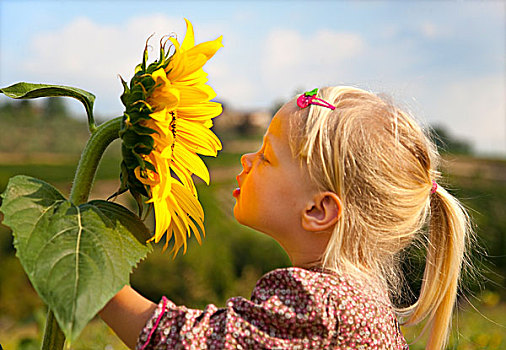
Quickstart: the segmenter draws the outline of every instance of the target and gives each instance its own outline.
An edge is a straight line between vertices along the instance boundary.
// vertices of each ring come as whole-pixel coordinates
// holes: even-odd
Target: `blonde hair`
[[[335,110],[313,105],[297,112],[293,122],[299,124],[291,129],[291,150],[306,163],[311,178],[321,190],[335,192],[340,198],[343,205],[342,216],[335,227],[322,260],[323,267],[332,270],[350,273],[366,277],[375,276],[395,297],[402,278],[399,265],[401,255],[414,243],[426,241],[427,256],[421,290],[418,300],[412,306],[395,309],[403,324],[412,325],[427,319],[429,334],[427,349],[443,349],[447,341],[459,281],[467,244],[471,232],[467,213],[460,203],[441,186],[432,194],[433,181],[437,181],[441,174],[437,170],[439,158],[436,148],[412,117],[376,95],[353,87],[327,87],[319,90],[318,97],[336,106]]]

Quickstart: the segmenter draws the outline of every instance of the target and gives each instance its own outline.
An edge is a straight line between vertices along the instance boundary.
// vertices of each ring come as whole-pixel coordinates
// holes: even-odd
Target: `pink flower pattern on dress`
[[[272,271],[261,278],[257,283],[250,300],[240,297],[236,297],[229,299],[225,308],[209,305],[203,310],[196,310],[176,305],[164,297],[140,334],[137,345],[137,350],[160,349],[409,349],[401,332],[386,292],[375,286],[368,286],[346,276],[333,273],[324,272],[320,269],[305,269],[292,267]]]

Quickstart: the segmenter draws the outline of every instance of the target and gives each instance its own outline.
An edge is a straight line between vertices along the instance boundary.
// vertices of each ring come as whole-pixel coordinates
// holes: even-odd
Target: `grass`
[[[449,342],[447,349],[462,350],[471,350],[486,349],[495,350],[506,349],[506,302],[499,303],[499,302],[490,304],[482,303],[476,307],[467,303],[460,307],[455,313],[452,323],[452,329]],[[403,328],[404,335],[410,344],[410,350],[420,350],[425,349],[425,345],[426,337],[422,336],[420,341],[413,342],[422,330],[422,326]]]
[[[43,163],[31,162],[23,164],[0,164],[0,193],[3,192],[10,178],[16,175],[25,175],[39,178],[52,184],[65,183],[70,184],[73,180],[74,174],[78,164],[78,156],[75,160],[66,162]],[[106,154],[100,163],[96,176],[96,180],[103,180],[118,179],[120,171],[120,162],[119,157]]]
[[[204,162],[208,167],[213,168],[224,167],[235,166],[240,164],[240,159],[243,153],[225,152],[220,152],[216,158],[212,157],[203,157]]]
[[[100,349],[109,350],[127,350],[128,348],[122,342],[104,322],[97,318],[88,324],[78,339],[73,342],[68,348],[70,350],[96,350]],[[5,350],[36,350],[40,349],[40,345],[43,327],[39,324],[35,323],[32,323],[10,329],[0,330],[0,342]]]
[[[3,192],[7,184],[8,179],[16,175],[26,175],[43,179],[50,179],[51,182],[71,182],[73,173],[76,167],[76,164],[33,164],[11,165],[2,164],[0,167],[0,192]]]

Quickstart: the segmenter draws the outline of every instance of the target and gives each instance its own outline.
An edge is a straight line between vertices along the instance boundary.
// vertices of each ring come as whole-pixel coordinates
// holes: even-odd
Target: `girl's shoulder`
[[[354,278],[350,275],[319,268],[312,268],[288,267],[273,270],[263,276],[257,283],[255,289],[273,289],[281,293],[286,292],[292,289],[300,289],[312,295],[319,294],[328,296],[331,295],[340,299],[346,299],[350,297],[358,297],[365,300],[372,300],[389,306],[391,305],[387,291],[378,285],[377,281]]]
[[[348,275],[320,269],[306,269],[294,267],[273,270],[263,276],[257,283],[252,295],[251,301],[260,304],[272,304],[275,312],[283,312],[284,309],[294,311],[298,322],[308,322],[314,326],[322,319],[328,328],[338,331],[332,341],[336,348],[344,344],[365,344],[372,345],[385,344],[385,348],[400,349],[407,348],[387,292],[374,281],[361,280]]]

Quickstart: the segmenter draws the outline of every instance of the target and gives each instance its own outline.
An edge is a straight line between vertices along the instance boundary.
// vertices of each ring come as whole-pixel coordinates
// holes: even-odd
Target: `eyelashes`
[[[258,159],[262,162],[265,163],[269,163],[268,159],[266,158],[264,153],[263,152],[259,152],[257,158]]]

